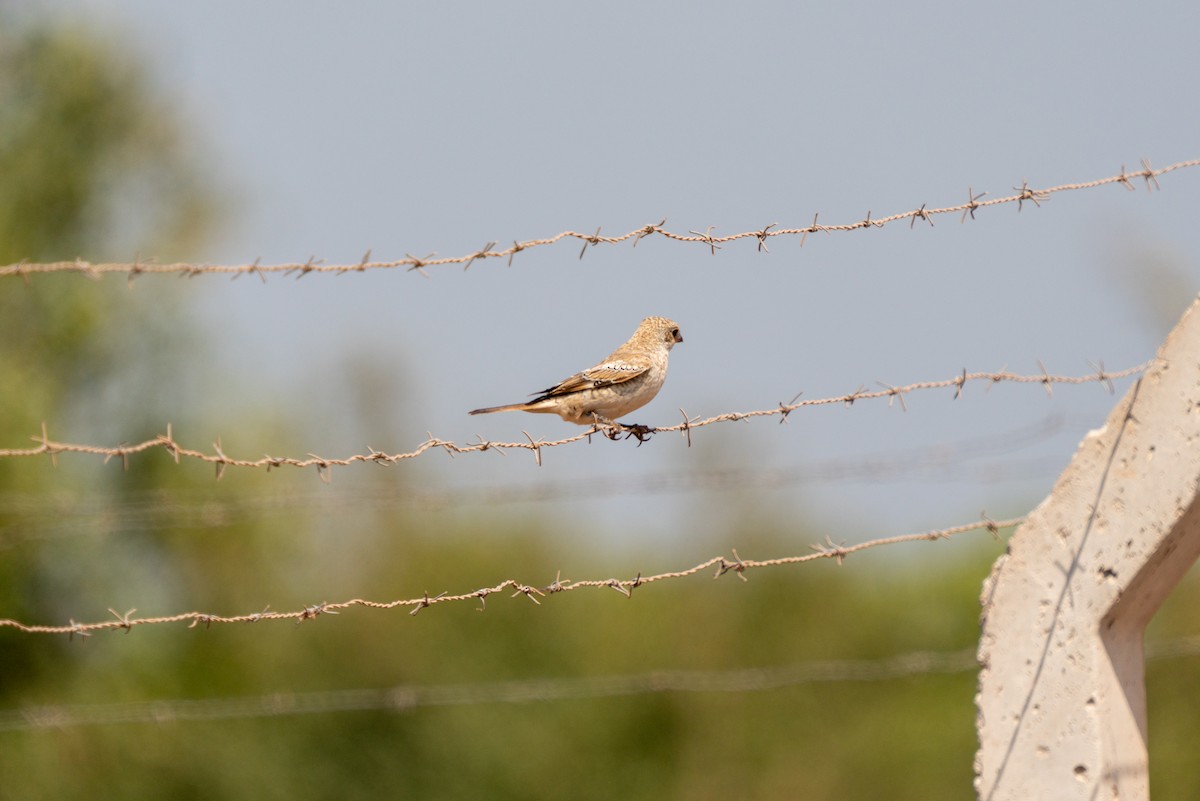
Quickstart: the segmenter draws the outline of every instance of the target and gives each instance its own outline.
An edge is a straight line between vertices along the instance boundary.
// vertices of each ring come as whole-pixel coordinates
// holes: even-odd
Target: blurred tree
[[[105,257],[133,241],[152,254],[166,255],[193,247],[212,229],[216,192],[190,151],[171,110],[153,94],[140,68],[120,52],[77,29],[45,28],[8,18],[13,13],[0,6],[0,263]],[[145,380],[149,367],[161,362],[169,348],[171,331],[187,324],[181,319],[162,325],[179,312],[170,292],[157,291],[153,303],[129,294],[116,280],[95,286],[74,276],[44,276],[25,285],[11,279],[0,286],[0,387],[0,432],[5,442],[21,441],[44,421],[58,422],[100,402],[107,382]],[[129,405],[127,393],[113,411],[137,417],[146,408]],[[0,465],[7,486],[17,478],[12,465]],[[29,474],[27,464],[15,472]]]
[[[182,135],[175,110],[153,94],[142,67],[114,47],[77,28],[43,28],[3,18],[11,13],[0,7],[0,170],[5,190],[0,196],[0,259],[7,261],[69,259],[85,253],[92,259],[102,258],[130,240],[156,253],[184,251],[204,240],[211,228],[216,199],[197,161],[189,154],[195,143]],[[136,214],[121,216],[135,202]]]
[[[217,201],[214,186],[189,153],[189,144],[170,108],[154,94],[141,67],[114,47],[77,28],[43,27],[0,5],[0,263],[102,257],[135,241],[152,253],[166,254],[191,248],[212,229]],[[5,447],[25,447],[44,421],[53,434],[124,438],[131,432],[160,429],[168,408],[177,411],[188,380],[164,380],[164,371],[193,328],[171,287],[156,287],[152,297],[131,291],[120,281],[89,282],[74,274],[0,281],[0,442]],[[6,615],[39,618],[61,610],[66,588],[98,566],[86,550],[74,561],[49,558],[40,548],[11,548],[20,531],[11,511],[25,505],[41,505],[43,517],[53,516],[55,493],[104,481],[93,469],[84,480],[67,465],[55,470],[48,459],[0,461],[0,607]],[[8,648],[0,666],[0,686],[6,694],[20,690],[17,674],[30,678],[43,646]]]

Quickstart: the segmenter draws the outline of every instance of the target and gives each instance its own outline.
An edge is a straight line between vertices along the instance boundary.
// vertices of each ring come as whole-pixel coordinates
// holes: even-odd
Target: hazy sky
[[[228,187],[230,224],[199,260],[356,262],[369,247],[377,259],[459,254],[569,229],[617,234],[665,219],[674,231],[714,229],[715,233],[875,218],[1200,157],[1200,104],[1194,98],[1200,4],[909,3],[298,4],[277,2],[62,4],[62,14],[86,13],[152,63],[163,93],[173,96]],[[331,422],[294,440],[324,455],[411,450],[429,434],[456,441],[554,439],[576,431],[556,417],[466,415],[468,409],[520,399],[603,357],[648,314],[669,315],[682,325],[665,390],[650,406],[629,418],[652,425],[954,375],[962,369],[1088,372],[1088,359],[1116,369],[1144,362],[1200,284],[1200,168],[1168,174],[1159,193],[1116,186],[1056,195],[1040,207],[982,209],[973,223],[956,216],[884,229],[771,240],[761,254],[750,239],[710,249],[656,239],[589,250],[581,261],[577,242],[521,253],[509,269],[500,261],[431,270],[257,281],[199,277],[188,284],[224,342],[218,369],[249,382],[237,397],[223,397],[233,413],[279,405],[289,390],[306,420]],[[973,387],[953,402],[950,391],[908,398],[908,412],[881,402],[797,412],[784,427],[771,420],[716,426],[679,437],[553,449],[539,470],[530,456],[434,455],[396,467],[397,480],[454,485],[609,478],[714,467],[802,466],[1002,433],[1061,412],[1060,435],[1015,455],[1052,457],[1061,465],[1115,401],[1094,386],[1059,388],[1049,400],[1039,386]],[[802,485],[765,493],[612,497],[555,509],[598,530],[654,539],[720,532],[731,509],[768,501],[804,521],[847,520],[833,535],[851,540],[1023,511],[1047,492],[1057,467],[1019,479],[984,477]],[[327,491],[312,475],[280,476],[279,485],[313,492],[352,490],[367,465],[339,472]],[[230,453],[255,456],[268,449],[252,431],[194,432],[200,445],[219,434]],[[373,374],[377,389],[366,401],[344,388],[354,375]],[[142,279],[134,291],[151,295],[160,279]]]

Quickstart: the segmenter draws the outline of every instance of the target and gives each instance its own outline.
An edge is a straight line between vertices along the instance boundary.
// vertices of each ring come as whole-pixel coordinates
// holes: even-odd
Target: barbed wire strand
[[[380,602],[358,598],[335,603],[322,602],[296,610],[275,612],[268,608],[256,613],[224,616],[196,611],[166,616],[138,618],[133,616],[136,608],[121,614],[109,608],[114,619],[81,624],[72,619],[68,625],[33,625],[10,619],[0,619],[0,628],[11,628],[28,633],[89,637],[95,631],[122,630],[128,632],[139,626],[188,622],[190,628],[223,624],[291,620],[298,624],[325,615],[334,615],[353,606],[382,610],[408,608],[411,616],[427,608],[442,604],[460,602],[479,603],[481,611],[486,609],[486,599],[495,594],[511,591],[511,597],[523,596],[536,604],[550,595],[587,588],[610,588],[630,598],[636,589],[648,584],[692,576],[713,569],[713,579],[734,571],[743,581],[747,570],[805,563],[821,559],[835,559],[839,565],[851,554],[874,548],[912,542],[941,540],[972,531],[985,530],[998,539],[1000,530],[1015,527],[1024,521],[1023,517],[997,521],[983,517],[979,521],[931,531],[893,536],[850,545],[838,544],[827,536],[824,543],[812,545],[813,553],[762,560],[743,559],[732,549],[732,559],[720,554],[687,569],[648,575],[638,574],[632,579],[609,578],[574,581],[557,576],[549,585],[538,587],[509,578],[495,585],[457,594],[442,593],[432,597],[427,592],[420,597]]]
[[[571,239],[584,242],[580,259],[588,247],[603,244],[613,245],[632,240],[635,245],[644,238],[656,235],[672,241],[704,244],[714,256],[723,244],[743,239],[756,239],[758,250],[765,252],[767,239],[784,236],[801,236],[801,247],[809,234],[842,232],[881,227],[908,219],[911,228],[919,219],[933,225],[933,217],[948,214],[961,214],[961,221],[975,217],[976,210],[1014,202],[1021,211],[1027,201],[1037,206],[1057,193],[1094,188],[1110,184],[1119,184],[1132,191],[1135,179],[1143,179],[1148,190],[1160,188],[1158,178],[1168,173],[1200,165],[1200,159],[1178,162],[1160,169],[1153,169],[1148,160],[1142,159],[1142,170],[1126,171],[1124,164],[1119,173],[1105,178],[1079,183],[1070,183],[1038,189],[1030,187],[1026,180],[1010,195],[983,200],[986,193],[977,193],[969,186],[967,202],[954,205],[929,209],[926,204],[911,210],[877,218],[868,213],[864,219],[850,223],[830,225],[817,224],[818,214],[809,227],[779,228],[776,222],[757,230],[719,236],[712,235],[713,228],[681,234],[665,229],[666,220],[638,228],[618,236],[601,236],[599,227],[591,234],[568,230],[550,237],[514,242],[511,247],[496,249],[497,241],[488,242],[481,250],[459,256],[438,258],[433,254],[420,258],[407,254],[405,258],[387,261],[372,261],[369,249],[359,262],[351,264],[326,264],[314,257],[303,263],[298,262],[264,265],[257,259],[252,263],[236,265],[199,264],[179,262],[164,264],[139,259],[124,263],[94,263],[82,260],[36,263],[24,261],[0,267],[0,277],[19,276],[28,281],[32,274],[60,272],[78,273],[97,279],[108,273],[125,273],[130,281],[143,274],[177,274],[188,277],[204,274],[256,275],[265,282],[268,274],[294,275],[298,278],[315,273],[345,273],[401,268],[427,275],[426,268],[462,264],[466,270],[475,263],[493,259],[506,259],[509,266],[517,253]]]
[[[740,693],[766,691],[819,683],[871,682],[934,675],[953,675],[977,670],[975,648],[950,651],[918,651],[874,660],[826,660],[771,667],[705,671],[689,670],[658,670],[635,674],[533,679],[442,685],[399,685],[388,688],[266,693],[262,695],[81,704],[38,705],[0,711],[0,732],[75,728],[83,726],[204,721],[368,711],[404,712],[424,707],[590,700],[665,693]],[[1145,657],[1148,662],[1200,655],[1200,636],[1195,635],[1147,644]]]
[[[682,433],[690,446],[692,430],[719,423],[742,421],[760,417],[778,416],[783,424],[792,412],[802,408],[835,404],[851,405],[862,400],[887,399],[890,407],[895,401],[906,411],[905,395],[920,391],[954,388],[954,399],[961,397],[967,384],[980,382],[1041,384],[1050,395],[1054,384],[1075,385],[1100,382],[1112,394],[1113,381],[1141,373],[1156,361],[1151,361],[1116,372],[1106,372],[1101,363],[1092,374],[1077,376],[1052,375],[1045,371],[1034,375],[1019,375],[1005,371],[992,373],[963,371],[954,378],[895,386],[878,382],[884,389],[869,391],[862,387],[842,396],[804,400],[798,395],[789,402],[770,409],[722,414],[702,419],[692,419],[681,409],[683,423],[655,428],[614,424],[597,424],[576,435],[549,441],[536,439],[525,431],[526,442],[495,442],[480,438],[480,442],[462,445],[432,437],[411,451],[391,454],[370,448],[368,453],[341,458],[327,458],[311,453],[305,459],[265,455],[258,459],[235,458],[226,455],[218,438],[211,453],[185,447],[176,441],[169,423],[166,432],[139,443],[109,447],[50,440],[45,423],[40,436],[30,436],[37,446],[23,449],[0,449],[0,459],[49,455],[53,461],[61,453],[79,453],[103,456],[105,462],[118,458],[127,469],[129,457],[151,450],[164,449],[179,463],[183,457],[213,464],[219,480],[228,466],[248,468],[316,467],[320,478],[330,482],[332,468],[361,462],[388,465],[417,457],[431,450],[441,450],[451,455],[492,451],[531,450],[538,465],[542,465],[542,450],[591,439],[596,434],[613,440],[635,438],[640,446],[653,434],[676,432]]]

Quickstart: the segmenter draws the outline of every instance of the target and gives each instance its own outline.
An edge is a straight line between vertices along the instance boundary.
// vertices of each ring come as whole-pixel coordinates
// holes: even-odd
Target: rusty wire
[[[813,553],[762,560],[742,559],[734,548],[731,558],[719,555],[686,569],[649,575],[638,574],[632,579],[609,578],[574,581],[557,576],[550,584],[539,587],[509,578],[491,586],[456,594],[443,593],[432,596],[426,593],[419,597],[381,602],[358,598],[334,603],[322,602],[291,611],[271,611],[269,607],[260,612],[227,616],[196,611],[157,617],[134,618],[135,608],[123,613],[108,609],[114,619],[82,624],[73,620],[65,625],[43,625],[27,624],[11,619],[0,619],[0,628],[11,628],[28,633],[89,637],[95,631],[118,630],[130,631],[137,626],[188,622],[190,628],[233,623],[252,623],[273,620],[310,621],[322,615],[337,615],[340,611],[353,607],[364,607],[381,610],[407,608],[411,616],[427,608],[453,602],[477,603],[485,610],[488,596],[510,591],[511,597],[523,596],[540,606],[540,599],[559,593],[586,588],[610,588],[630,599],[635,590],[645,585],[672,579],[680,579],[711,570],[715,579],[733,571],[744,581],[748,570],[805,563],[821,559],[835,559],[840,566],[849,555],[868,549],[910,542],[940,540],[971,531],[986,530],[998,539],[1000,530],[1017,526],[1024,521],[1023,517],[997,521],[982,517],[979,521],[941,529],[876,539],[851,545],[840,544],[827,537],[824,543],[812,545]]]
[[[97,279],[108,273],[125,273],[130,281],[143,274],[177,274],[188,277],[204,274],[257,275],[264,283],[268,274],[293,275],[298,278],[315,273],[345,273],[401,268],[427,275],[426,268],[461,264],[466,269],[487,259],[506,259],[509,266],[517,253],[571,239],[583,242],[580,259],[589,247],[602,244],[613,245],[632,240],[635,245],[644,238],[655,235],[678,242],[703,244],[714,256],[723,244],[743,239],[755,239],[759,251],[766,250],[767,239],[784,236],[800,236],[802,246],[809,234],[843,232],[883,227],[891,223],[909,220],[911,228],[919,219],[933,226],[933,217],[961,212],[961,221],[975,217],[976,210],[998,205],[1016,203],[1020,212],[1027,201],[1037,206],[1057,193],[1115,184],[1134,190],[1134,179],[1143,179],[1148,190],[1159,188],[1158,177],[1177,170],[1200,166],[1200,159],[1178,162],[1156,170],[1143,158],[1141,170],[1127,172],[1123,164],[1118,174],[1086,182],[1064,184],[1038,189],[1023,181],[1014,194],[983,200],[987,193],[977,193],[969,186],[966,203],[929,209],[926,204],[911,210],[877,218],[868,213],[861,221],[832,225],[818,224],[818,214],[808,227],[779,228],[776,222],[757,230],[719,236],[713,234],[713,228],[682,234],[665,229],[666,220],[644,226],[617,236],[601,236],[599,227],[591,234],[569,230],[544,238],[513,242],[513,246],[497,249],[497,241],[490,241],[477,251],[459,256],[438,258],[435,254],[420,258],[408,254],[405,258],[387,261],[372,261],[369,249],[359,262],[348,264],[326,264],[315,257],[299,262],[264,265],[257,259],[251,263],[235,265],[200,264],[179,262],[162,264],[139,259],[122,263],[93,263],[81,259],[43,263],[21,262],[0,267],[0,277],[20,276],[27,281],[32,274],[62,272],[83,274]]]
[[[368,453],[341,458],[328,458],[310,453],[306,459],[266,455],[258,459],[234,458],[225,453],[219,440],[213,444],[213,452],[207,452],[185,447],[175,440],[171,424],[164,433],[139,443],[107,447],[51,440],[44,424],[41,434],[32,436],[35,447],[20,449],[0,449],[0,459],[49,455],[53,461],[62,453],[81,453],[103,456],[106,462],[118,458],[126,468],[129,458],[147,451],[165,449],[177,462],[186,458],[214,464],[218,480],[228,466],[251,468],[315,467],[321,480],[329,482],[333,466],[347,466],[358,462],[388,465],[417,457],[429,451],[440,450],[452,455],[489,451],[526,450],[532,452],[538,465],[542,463],[542,449],[584,441],[598,435],[614,439],[635,438],[639,445],[653,434],[679,432],[691,443],[691,430],[719,423],[775,416],[785,423],[790,414],[801,408],[834,404],[852,405],[859,401],[887,398],[890,407],[895,401],[906,410],[905,396],[915,391],[954,388],[956,399],[962,395],[968,382],[1041,384],[1049,395],[1054,384],[1100,383],[1112,393],[1113,381],[1142,372],[1155,362],[1151,361],[1116,372],[1108,372],[1100,364],[1094,373],[1078,376],[1051,375],[1043,367],[1041,374],[1021,375],[1008,372],[962,372],[953,378],[894,386],[878,382],[883,389],[867,391],[863,385],[851,393],[834,397],[800,400],[799,394],[790,402],[769,409],[728,413],[695,420],[680,409],[684,422],[664,427],[624,426],[617,424],[598,424],[572,436],[549,441],[535,439],[525,431],[526,441],[506,442],[482,441],[463,445],[432,437],[411,451],[391,454],[370,448]]]

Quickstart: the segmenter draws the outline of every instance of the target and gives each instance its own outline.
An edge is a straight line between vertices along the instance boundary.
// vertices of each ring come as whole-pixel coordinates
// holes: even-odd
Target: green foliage
[[[5,22],[0,11],[0,263],[72,259],[83,254],[94,260],[130,241],[159,254],[185,249],[205,235],[213,221],[214,195],[169,112],[150,90],[140,68],[113,48],[78,30],[45,29]],[[153,298],[138,296],[115,280],[93,284],[71,274],[0,283],[0,437],[5,443],[22,442],[45,422],[58,424],[119,418],[137,423],[177,401],[178,374],[170,382],[160,375],[188,325],[171,292],[156,292]],[[7,488],[28,480],[29,466],[0,465],[0,477]],[[132,396],[145,400],[140,407],[129,408]]]
[[[876,794],[885,786],[898,799],[962,794],[971,779],[974,677],[970,673],[867,683],[812,684],[759,692],[643,695],[522,704],[489,704],[204,722],[122,725],[0,737],[74,743],[85,763],[54,779],[54,796],[71,797],[103,785],[121,797],[321,797],[368,798],[384,793],[437,798],[489,797],[776,797],[782,793],[837,798]],[[575,591],[533,605],[522,598],[493,598],[482,613],[468,603],[434,608],[413,617],[397,611],[350,610],[298,626],[279,623],[192,630],[158,627],[94,637],[63,652],[59,672],[77,677],[53,695],[58,702],[92,702],[145,697],[202,698],[330,689],[384,688],[400,684],[466,684],[541,677],[571,678],[675,669],[698,670],[776,666],[828,658],[869,658],[913,650],[971,648],[977,617],[978,578],[996,551],[990,542],[982,548],[963,549],[962,562],[941,559],[932,581],[910,573],[884,574],[867,556],[839,569],[833,562],[752,573],[750,580],[699,578],[646,586],[628,600],[609,590]],[[486,519],[435,528],[438,518],[404,519],[391,515],[344,515],[341,530],[302,533],[303,521],[284,515],[251,526],[184,534],[194,545],[170,564],[189,599],[207,595],[187,574],[203,575],[217,610],[259,609],[269,599],[288,609],[326,597],[392,598],[481,586],[508,575],[542,584],[561,567],[579,577],[604,556],[573,545],[569,553],[554,545],[554,532],[528,524],[507,531]],[[761,533],[748,556],[777,555],[795,547]],[[56,757],[57,748],[27,752],[36,776]],[[671,558],[678,565],[710,555],[699,548]],[[341,535],[363,529],[377,533],[368,541]],[[0,770],[10,776],[15,763],[0,755]]]
[[[1200,657],[1189,656],[1149,661],[1146,669],[1151,795],[1156,801],[1186,801],[1200,797],[1200,773],[1196,769],[1196,744],[1200,736],[1200,695],[1196,691],[1196,675]],[[1146,640],[1151,654],[1157,643],[1168,642],[1176,638],[1196,636],[1196,610],[1200,604],[1200,581],[1196,569],[1177,587],[1147,628]]]
[[[366,798],[379,796],[535,798],[748,798],[969,797],[973,754],[975,674],[971,671],[883,680],[812,683],[755,692],[670,693],[522,703],[492,703],[203,721],[129,724],[1,734],[0,773],[20,777],[14,789],[46,788],[53,797],[83,797],[104,786],[116,797]],[[438,606],[414,616],[358,608],[298,625],[275,623],[191,629],[167,626],[98,635],[57,652],[49,683],[21,702],[98,703],[152,699],[255,697],[274,693],[476,684],[535,678],[587,678],[665,670],[716,670],[779,666],[831,659],[877,659],[908,652],[971,649],[976,641],[979,584],[1000,549],[983,536],[976,541],[916,545],[853,557],[841,568],[832,561],[752,572],[747,582],[701,576],[642,587],[629,600],[605,588],[555,595],[536,607],[522,598],[494,597],[483,612],[470,603]],[[308,513],[276,513],[227,525],[176,532],[165,538],[160,580],[179,592],[143,614],[197,607],[228,613],[360,596],[380,600],[482,586],[508,576],[543,584],[561,568],[568,577],[590,577],[610,555],[560,541],[552,528],[525,521],[508,526],[486,515],[449,524],[446,514],[409,515],[374,509],[323,515],[317,528]],[[1189,715],[1172,715],[1190,680],[1189,658],[1152,664],[1151,716],[1156,780],[1173,783],[1190,773]],[[766,520],[736,546],[748,558],[795,552],[795,540]],[[1189,631],[1194,583],[1159,617],[1155,637]],[[626,553],[619,562],[653,571],[703,560],[711,548],[683,548],[662,564]],[[73,754],[73,771],[53,771],[65,751]],[[139,580],[130,597],[142,594],[151,581]]]
[[[151,91],[138,65],[80,30],[47,29],[23,23],[5,8],[0,11],[0,263],[100,256],[130,239],[167,252],[187,245],[208,230],[215,197],[190,157],[172,117]],[[169,412],[179,424],[192,370],[180,374],[172,363],[189,331],[188,318],[170,291],[139,295],[118,281],[90,282],[75,274],[0,280],[0,447],[28,447],[45,422],[52,436],[117,440],[132,433],[159,431]],[[87,486],[98,490],[114,472],[80,472],[41,460],[0,460],[0,608],[6,616],[47,619],[63,612],[77,592],[96,587],[89,559],[106,560],[110,553],[92,543],[64,555],[51,548],[11,547],[21,539],[22,509],[41,508],[43,520],[52,518],[62,496]],[[0,663],[0,688],[14,701],[41,676],[52,676],[62,643],[46,643],[9,647]],[[145,486],[136,475],[124,477],[111,501],[130,488]]]

